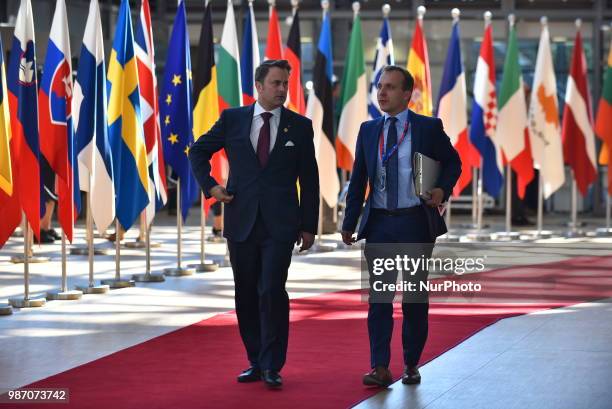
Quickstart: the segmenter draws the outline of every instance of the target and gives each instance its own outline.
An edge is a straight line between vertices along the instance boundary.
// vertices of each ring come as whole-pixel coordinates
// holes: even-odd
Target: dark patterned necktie
[[[394,210],[398,208],[398,164],[399,146],[395,153],[388,159],[386,172],[387,186],[387,209]],[[397,144],[397,131],[396,127],[397,117],[389,117],[389,126],[387,135],[386,152],[390,152],[393,147]]]
[[[260,114],[264,122],[260,130],[257,145],[257,156],[259,160],[261,167],[265,167],[268,162],[270,150],[270,118],[272,117],[272,113],[268,112],[264,112]]]

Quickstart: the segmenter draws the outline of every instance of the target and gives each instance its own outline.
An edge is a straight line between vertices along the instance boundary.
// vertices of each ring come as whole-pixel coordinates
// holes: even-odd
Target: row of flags
[[[165,72],[159,95],[155,74],[154,42],[148,0],[142,0],[138,28],[132,29],[129,0],[122,0],[107,72],[98,0],[91,0],[75,83],[72,82],[65,0],[57,0],[40,88],[36,70],[33,17],[30,0],[22,0],[17,19],[8,71],[4,76],[4,61],[0,59],[0,210],[5,218],[0,226],[0,246],[19,224],[23,213],[37,235],[42,208],[40,201],[40,155],[44,155],[57,175],[60,225],[71,241],[74,221],[81,208],[78,190],[89,191],[89,205],[96,227],[103,232],[116,217],[127,230],[143,211],[148,226],[159,208],[167,201],[166,163],[181,186],[181,212],[184,219],[200,192],[188,165],[187,156],[191,144],[210,129],[223,109],[252,103],[257,98],[254,77],[260,54],[252,0],[244,17],[241,59],[232,0],[228,0],[223,31],[215,61],[210,1],[206,4],[195,67],[192,71],[185,5],[181,0],[173,26]],[[436,112],[463,161],[463,173],[453,193],[457,196],[471,181],[473,168],[481,168],[485,191],[497,197],[503,183],[503,166],[508,163],[517,174],[520,196],[538,168],[543,178],[544,196],[548,197],[564,183],[564,161],[571,166],[578,187],[583,194],[596,177],[594,132],[605,142],[599,162],[609,163],[612,134],[612,53],[609,59],[595,129],[593,125],[584,54],[579,29],[577,32],[562,124],[558,117],[557,93],[547,24],[543,23],[530,102],[526,103],[515,28],[511,25],[501,87],[496,89],[492,26],[488,15],[476,69],[471,125],[468,130],[465,70],[461,54],[458,10],[454,11],[452,32],[442,79]],[[282,46],[278,16],[274,3],[270,4],[265,59],[288,59],[292,67],[287,107],[312,119],[322,197],[329,206],[335,206],[340,188],[336,168],[351,170],[359,123],[382,115],[376,100],[376,85],[383,67],[394,63],[392,37],[388,17],[391,8],[386,5],[370,82],[366,82],[363,36],[358,4],[354,5],[354,17],[342,81],[338,130],[334,129],[332,32],[328,4],[323,3],[323,16],[313,72],[313,86],[306,104],[301,79],[301,53],[298,9],[294,7],[287,45]],[[407,65],[416,82],[410,108],[421,114],[432,115],[433,105],[426,40],[423,27],[424,7],[419,9]],[[227,178],[228,168],[224,151],[213,156],[213,174],[218,181]]]

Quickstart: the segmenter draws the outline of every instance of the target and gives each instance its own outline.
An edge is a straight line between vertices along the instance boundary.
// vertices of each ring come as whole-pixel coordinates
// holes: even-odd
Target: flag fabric
[[[368,119],[367,85],[366,78],[361,24],[359,15],[356,11],[353,24],[341,87],[341,94],[340,99],[341,105],[336,144],[336,151],[338,167],[351,172],[355,155],[355,145],[361,123]]]
[[[211,2],[208,2],[206,6],[201,30],[193,81],[193,93],[195,100],[195,105],[193,115],[193,134],[195,141],[207,132],[212,127],[219,117],[219,102],[217,72],[214,57],[214,50]],[[226,180],[229,169],[224,149],[212,155],[211,164],[211,175],[218,181]],[[203,206],[207,214],[210,206],[216,199],[204,200]]]
[[[280,27],[278,19],[278,16],[274,2],[271,2],[269,8],[269,15],[268,32],[267,41],[264,60],[276,60],[283,59],[283,51]]]
[[[292,23],[290,29],[286,47],[284,51],[284,55],[292,68],[289,80],[288,103],[287,108],[304,116],[306,109],[302,81],[301,52],[300,27],[299,12],[296,6],[293,12]]]
[[[39,124],[41,136],[40,141],[41,152],[45,157],[56,175],[56,183],[58,194],[58,220],[67,239],[72,243],[74,223],[80,209],[80,193],[78,181],[78,170],[72,119],[72,96],[73,92],[70,41],[67,18],[66,7],[64,0],[56,0],[56,6],[50,33],[39,93]]]
[[[610,159],[612,156],[612,40],[608,56],[607,67],[604,76],[604,81],[602,93],[598,106],[595,128],[595,133],[603,141],[600,157],[600,164],[604,165],[608,164],[608,194],[612,196],[612,162]]]
[[[10,150],[11,133],[10,124],[10,116],[8,104],[8,97],[6,83],[3,46],[0,37],[0,191],[2,191],[8,196],[12,196],[13,189],[12,170],[12,166]]]
[[[384,15],[383,21],[380,33],[376,45],[376,50],[372,75],[372,79],[370,85],[369,90],[368,113],[369,119],[374,119],[383,115],[378,102],[377,95],[377,86],[384,66],[395,64],[390,24],[387,15]]]
[[[479,152],[481,157],[481,168],[484,190],[493,197],[498,197],[503,183],[503,167],[501,149],[496,139],[497,101],[495,86],[495,65],[492,37],[492,25],[488,21],[485,26],[484,35],[476,68],[473,93],[474,97],[472,108],[470,135],[470,140]]]
[[[530,144],[535,168],[539,170],[543,185],[543,196],[547,199],[564,184],[565,178],[561,140],[559,114],[557,98],[557,84],[553,64],[548,27],[543,25],[539,44],[529,108],[529,128]]]
[[[244,16],[244,20],[241,62],[240,67],[241,75],[242,97],[245,105],[254,103],[257,98],[257,91],[255,87],[255,79],[254,81],[255,69],[260,65],[259,45],[253,6],[253,1],[248,1],[248,11]]]
[[[421,14],[417,20],[410,50],[408,56],[407,69],[414,78],[414,86],[411,100],[408,107],[418,114],[432,116],[432,100],[431,81],[428,54],[426,40],[423,30],[423,18]]]
[[[135,35],[135,50],[138,69],[141,113],[147,154],[149,186],[149,203],[145,211],[147,226],[151,224],[157,211],[161,209],[167,202],[167,186],[160,125],[157,82],[155,71],[155,56],[149,0],[142,0],[139,23]]]
[[[582,195],[586,195],[588,187],[596,180],[596,169],[595,146],[592,116],[587,78],[586,61],[582,45],[580,31],[577,30],[574,47],[571,66],[566,88],[565,102],[562,127],[563,153],[566,162],[572,169],[577,186]]]
[[[479,166],[479,155],[475,148],[470,142],[467,131],[467,101],[465,73],[462,60],[460,44],[459,23],[458,18],[453,24],[450,42],[448,49],[441,82],[438,102],[437,115],[442,121],[446,132],[461,159],[462,171],[458,181],[453,190],[453,194],[457,196],[470,184],[472,177],[472,168]]]
[[[184,1],[181,1],[177,11],[169,44],[163,85],[160,97],[160,111],[161,117],[165,118],[162,133],[166,161],[172,168],[177,176],[180,183],[181,203],[181,213],[184,221],[187,217],[189,209],[200,194],[200,190],[192,173],[188,158],[189,149],[194,140],[193,135],[192,77],[190,54],[189,38],[187,30],[186,14]]]
[[[327,10],[325,10],[318,44],[313,72],[313,88],[308,98],[306,116],[312,120],[313,124],[315,150],[320,178],[320,193],[328,206],[332,207],[336,205],[340,187],[337,175],[334,130],[332,87],[333,66],[330,17]]]
[[[134,43],[130,10],[128,0],[122,0],[121,4],[109,63],[107,79],[108,99],[108,114],[109,136],[113,158],[113,166],[116,200],[116,216],[123,227],[127,231],[149,203],[148,193],[149,189],[147,154],[141,119],[138,69],[134,49]]]
[[[496,138],[499,142],[506,158],[517,175],[517,190],[519,198],[524,198],[526,187],[534,177],[533,163],[529,141],[527,111],[524,87],[519,61],[518,43],[516,37],[516,30],[512,21],[510,27],[509,39],[504,67],[503,76],[498,101],[499,110],[497,123]]]
[[[221,42],[218,51],[218,76],[219,108],[221,112],[228,107],[238,107],[242,105],[241,81],[239,65],[240,60],[233,5],[232,0],[228,0],[226,16],[222,33]]]
[[[41,200],[40,167],[39,162],[40,150],[39,146],[36,59],[33,17],[30,0],[22,0],[17,15],[7,79],[8,98],[11,126],[11,138],[10,142],[13,183],[13,196],[8,196],[4,191],[0,191],[0,214],[2,214],[2,223],[0,223],[0,245],[4,244],[21,221],[23,211],[35,235],[39,237],[40,232]]]
[[[89,204],[93,220],[99,232],[103,234],[115,217],[115,191],[113,173],[113,164],[107,124],[107,103],[106,80],[103,38],[98,0],[91,0],[81,49],[77,76],[74,88],[73,106],[75,107],[73,114],[75,133],[80,189],[89,192]]]

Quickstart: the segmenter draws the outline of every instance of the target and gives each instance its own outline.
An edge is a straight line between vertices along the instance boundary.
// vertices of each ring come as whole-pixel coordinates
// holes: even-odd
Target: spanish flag
[[[418,9],[418,17],[408,57],[407,69],[414,78],[414,86],[411,100],[408,107],[416,113],[429,116],[432,116],[432,100],[431,81],[426,40],[423,31],[423,19],[425,12],[425,7],[421,5]]]
[[[3,56],[4,56],[1,39],[0,40],[0,189],[10,197],[13,191],[12,176],[10,148],[9,144],[11,139],[10,118],[7,95],[6,79]]]
[[[108,100],[108,121],[109,137],[112,153],[116,200],[116,215],[123,227],[128,230],[149,202],[148,193],[148,171],[147,154],[141,118],[139,84],[137,63],[134,52],[134,44],[131,18],[128,0],[122,0],[109,62],[107,80],[109,93]]]

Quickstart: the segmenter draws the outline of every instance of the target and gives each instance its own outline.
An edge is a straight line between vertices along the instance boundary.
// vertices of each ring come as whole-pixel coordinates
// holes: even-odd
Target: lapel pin
[[[288,132],[288,128],[286,126],[286,129],[285,127],[283,131],[286,133]]]

